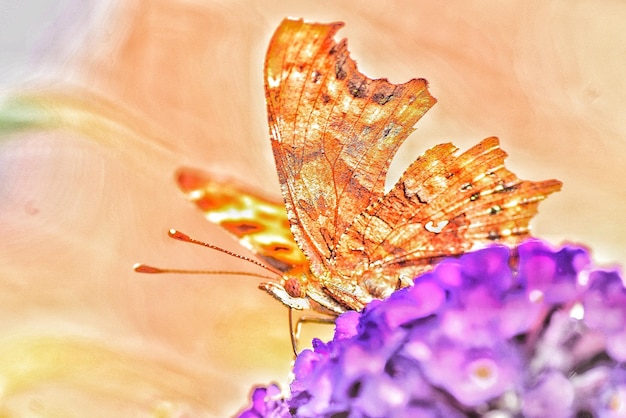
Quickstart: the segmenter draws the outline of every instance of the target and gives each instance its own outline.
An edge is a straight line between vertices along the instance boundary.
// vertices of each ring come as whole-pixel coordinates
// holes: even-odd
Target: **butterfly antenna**
[[[255,273],[247,272],[221,271],[215,270],[193,270],[161,268],[151,266],[139,263],[132,266],[136,272],[153,274],[164,273],[204,274],[235,275],[242,275],[251,276],[273,280],[276,276],[268,276]],[[175,229],[169,229],[168,236],[177,240],[202,246],[224,253],[228,255],[251,263],[267,270],[274,274],[280,274],[270,267],[256,260],[230,251],[222,248],[193,238]]]

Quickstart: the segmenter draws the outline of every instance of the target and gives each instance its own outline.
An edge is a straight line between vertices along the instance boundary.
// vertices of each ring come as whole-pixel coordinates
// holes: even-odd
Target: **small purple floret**
[[[280,388],[276,385],[272,384],[267,387],[257,387],[253,389],[252,396],[252,406],[240,414],[238,418],[259,418],[263,417],[270,418],[286,418],[292,416],[289,410],[288,402],[284,399],[279,398],[280,394]]]

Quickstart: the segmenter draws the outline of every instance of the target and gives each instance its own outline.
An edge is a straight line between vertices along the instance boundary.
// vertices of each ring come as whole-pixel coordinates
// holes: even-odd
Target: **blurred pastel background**
[[[182,165],[230,174],[273,196],[279,193],[266,127],[262,73],[264,55],[271,33],[286,15],[324,22],[346,21],[339,35],[348,38],[352,55],[366,74],[400,83],[415,76],[427,78],[438,104],[426,114],[394,163],[394,179],[420,152],[437,143],[451,141],[465,150],[486,136],[499,135],[511,169],[526,179],[559,178],[565,188],[541,205],[534,232],[556,244],[569,240],[590,246],[597,262],[609,265],[626,260],[626,189],[624,185],[626,82],[623,69],[626,56],[626,3],[619,0],[531,1],[306,1],[291,2],[135,0],[119,1],[31,1],[0,3],[0,370],[0,417],[18,417],[125,416],[230,416],[246,404],[253,383],[286,382],[291,359],[285,308],[255,288],[258,281],[250,277],[152,276],[133,274],[132,265],[138,261],[171,267],[210,268],[254,271],[253,267],[213,252],[167,239],[166,231],[173,227],[236,252],[245,253],[233,240],[206,222],[178,191],[172,174]]]

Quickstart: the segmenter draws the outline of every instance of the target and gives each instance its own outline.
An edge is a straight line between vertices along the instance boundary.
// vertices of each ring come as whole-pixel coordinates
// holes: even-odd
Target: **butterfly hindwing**
[[[336,264],[338,274],[347,274],[355,269],[354,254],[359,250],[364,253],[359,257],[366,265],[362,269],[376,271],[380,287],[386,284],[388,293],[395,290],[399,274],[414,276],[427,268],[443,255],[459,255],[479,245],[495,242],[516,243],[529,236],[529,221],[537,212],[537,204],[551,193],[560,189],[561,183],[555,180],[536,182],[521,180],[504,166],[505,152],[500,149],[497,138],[488,138],[459,156],[455,155],[456,147],[450,144],[441,144],[429,150],[410,166],[392,190],[358,217],[341,239]],[[352,255],[345,259],[344,254]]]
[[[294,240],[283,202],[274,202],[248,190],[233,179],[229,179],[187,168],[178,170],[177,179],[179,186],[189,199],[197,205],[209,221],[219,225],[233,235],[243,245],[275,268],[283,272],[292,272],[308,267],[308,261]]]

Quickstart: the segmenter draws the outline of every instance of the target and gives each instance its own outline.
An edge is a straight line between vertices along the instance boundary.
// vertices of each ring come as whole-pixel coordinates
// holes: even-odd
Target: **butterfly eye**
[[[285,281],[284,286],[285,291],[292,297],[297,298],[302,298],[306,297],[306,292],[304,288],[301,284],[296,278],[290,277]]]

